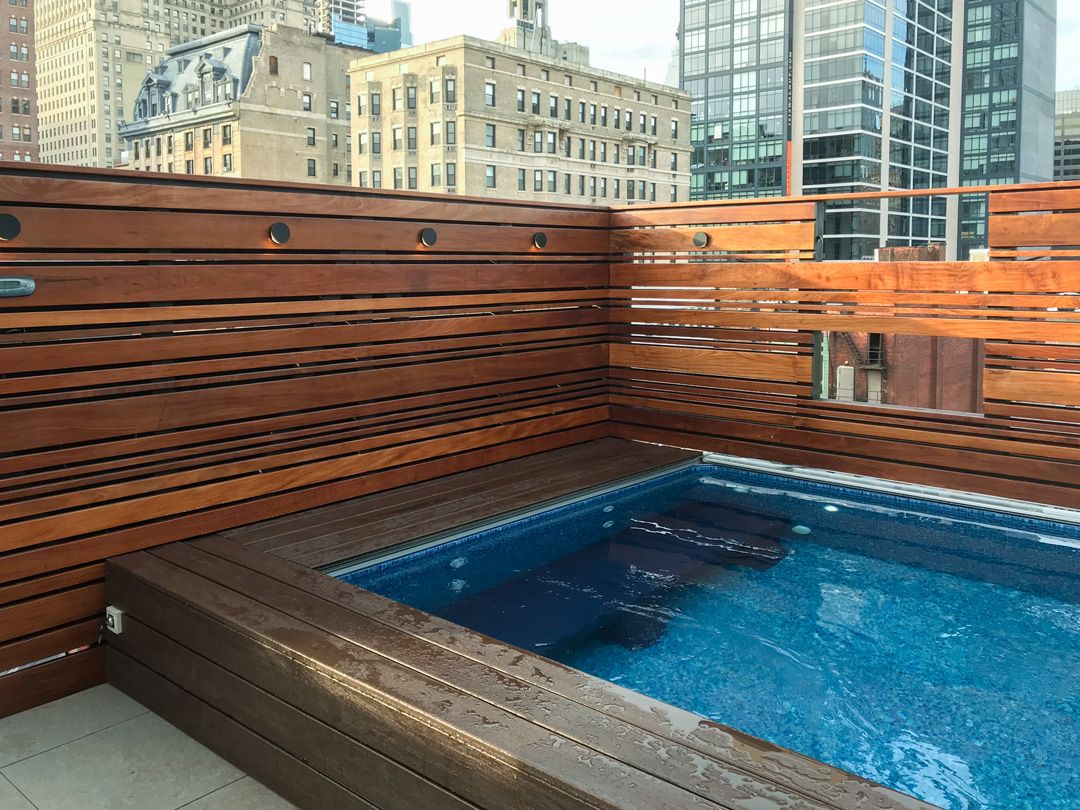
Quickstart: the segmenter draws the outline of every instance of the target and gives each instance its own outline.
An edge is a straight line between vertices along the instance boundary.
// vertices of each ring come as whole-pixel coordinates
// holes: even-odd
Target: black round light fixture
[[[269,235],[272,242],[279,245],[283,245],[287,243],[291,236],[291,230],[287,224],[282,222],[275,222],[270,226]]]
[[[548,240],[546,233],[538,232],[533,235],[533,243],[536,248],[541,249],[545,248],[547,246]]]
[[[422,245],[429,248],[434,246],[438,240],[438,234],[434,228],[424,228],[420,233],[420,241]]]
[[[694,234],[693,241],[694,246],[698,248],[703,248],[709,245],[710,239],[708,233],[701,231]]]
[[[21,231],[21,224],[18,218],[11,214],[5,213],[0,215],[0,241],[9,241],[17,237]]]

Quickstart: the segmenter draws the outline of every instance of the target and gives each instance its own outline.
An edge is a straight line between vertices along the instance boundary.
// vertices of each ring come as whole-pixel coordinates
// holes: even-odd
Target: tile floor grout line
[[[53,746],[17,760],[14,760],[0,767],[0,776],[9,768],[13,766],[79,741],[98,733],[118,726],[136,719],[150,713],[150,710],[144,707],[144,711],[120,721],[99,728],[75,738]]]
[[[172,809],[175,810],[182,810],[187,807],[230,786],[248,777],[247,773],[241,773],[240,776],[208,792]]]
[[[13,782],[8,778],[4,774],[0,773],[0,779],[2,779],[9,784],[16,793],[20,796],[35,810],[39,810],[38,806],[30,800],[28,796]]]

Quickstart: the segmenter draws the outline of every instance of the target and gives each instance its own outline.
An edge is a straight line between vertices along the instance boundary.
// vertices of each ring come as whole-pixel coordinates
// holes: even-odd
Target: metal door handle
[[[29,296],[35,292],[36,288],[36,283],[32,277],[0,277],[0,298]]]

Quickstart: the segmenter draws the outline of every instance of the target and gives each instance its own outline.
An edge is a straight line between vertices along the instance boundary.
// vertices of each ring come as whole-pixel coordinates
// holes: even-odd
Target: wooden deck
[[[315,568],[330,566],[406,542],[456,530],[526,508],[532,508],[581,491],[612,484],[700,458],[701,453],[616,439],[603,439],[474,470],[221,532],[226,539]]]
[[[311,568],[462,526],[692,459],[694,453],[607,439],[534,456],[305,512],[189,542],[176,543],[109,560],[108,602],[124,610],[123,633],[109,637],[109,679],[116,685],[303,808],[480,808],[524,810],[708,808],[925,808],[929,805],[324,575]]]

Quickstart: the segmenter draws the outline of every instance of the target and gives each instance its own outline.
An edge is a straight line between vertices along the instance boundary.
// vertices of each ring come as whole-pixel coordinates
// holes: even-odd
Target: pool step
[[[685,583],[716,579],[732,568],[746,567],[761,570],[776,564],[787,552],[769,533],[787,527],[773,520],[743,514],[722,529],[688,520],[697,510],[692,503],[675,515],[652,513],[631,520],[629,525],[612,537],[577,550],[529,572],[448,606],[441,614],[448,619],[517,646],[542,652],[600,632],[615,642],[632,649],[648,646],[660,639],[670,616],[669,604]]]

